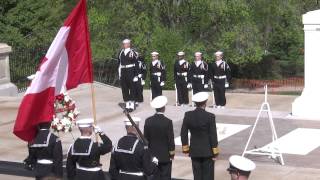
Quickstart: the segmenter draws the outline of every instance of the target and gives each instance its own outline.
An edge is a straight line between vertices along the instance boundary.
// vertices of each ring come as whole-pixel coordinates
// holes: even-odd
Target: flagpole
[[[94,122],[94,125],[97,125],[96,114],[96,107],[95,94],[93,82],[91,84],[91,92],[92,106],[92,110]],[[98,141],[98,137],[95,133],[96,141],[97,143]]]

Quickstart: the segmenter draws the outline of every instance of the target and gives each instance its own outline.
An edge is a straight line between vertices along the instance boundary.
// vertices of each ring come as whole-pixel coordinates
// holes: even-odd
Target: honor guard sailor
[[[61,142],[59,138],[50,131],[51,123],[50,122],[46,123],[40,123],[38,126],[39,128],[36,136],[33,141],[28,144],[29,155],[24,161],[26,168],[34,171],[35,179],[39,180],[47,178],[56,179],[62,179],[63,172],[62,165],[62,159],[63,159]]]
[[[208,88],[208,64],[203,60],[202,59],[202,53],[200,52],[196,52],[195,55],[195,61],[191,64],[189,73],[188,77],[188,81],[189,81],[188,87],[192,87],[193,91],[193,94],[204,91]]]
[[[174,65],[174,76],[176,88],[177,93],[178,105],[187,105],[189,104],[188,89],[188,75],[190,68],[189,63],[184,59],[185,53],[183,52],[179,52],[177,53],[178,59]]]
[[[159,60],[159,53],[157,52],[153,52],[151,53],[152,57],[152,61],[150,65],[150,77],[151,87],[152,99],[153,99],[158,96],[162,95],[162,89],[165,84],[166,78],[166,73],[165,66],[163,62],[164,61]]]
[[[76,123],[78,125],[81,135],[70,147],[68,153],[67,162],[66,166],[68,179],[73,180],[104,180],[106,179],[102,170],[102,166],[100,162],[100,156],[112,151],[112,142],[103,132],[98,126],[93,126],[94,120],[89,118],[90,119],[85,119],[77,120]],[[92,137],[93,130],[98,135],[99,135],[103,143],[93,142]]]
[[[139,81],[135,82],[135,101],[136,105],[143,102],[144,101],[143,94],[143,86],[145,85],[145,81],[147,73],[146,66],[144,59],[142,56],[139,56],[138,59],[138,80]]]
[[[215,54],[216,61],[211,64],[210,76],[212,80],[214,86],[213,88],[214,90],[215,104],[217,108],[224,108],[226,104],[225,89],[229,87],[229,83],[231,80],[231,71],[229,66],[223,59],[223,52],[219,51],[218,50]]]
[[[127,131],[127,135],[121,138],[114,147],[111,156],[109,171],[112,180],[146,180],[148,176],[152,175],[157,172],[157,166],[158,160],[154,157],[152,157],[148,149],[142,141],[138,138],[136,130],[127,118],[124,123]],[[140,118],[132,117],[133,121],[139,126]]]
[[[123,99],[126,104],[126,109],[129,111],[133,111],[135,108],[134,100],[135,94],[135,88],[134,83],[138,81],[138,55],[135,50],[134,51],[131,47],[131,42],[129,39],[125,39],[122,43],[123,43],[123,48],[120,52],[118,56],[118,62],[119,66],[118,67],[120,82],[123,98]]]
[[[231,177],[231,180],[248,180],[250,175],[251,171],[255,169],[256,166],[254,162],[253,162],[249,159],[241,156],[235,155],[234,155],[229,158],[229,163],[230,165],[228,169],[227,170],[229,173]]]
[[[155,174],[153,179],[158,180],[156,179],[165,180],[171,180],[172,160],[174,159],[175,151],[174,135],[173,128],[172,120],[171,120],[164,115],[166,105],[168,101],[165,96],[159,96],[154,98],[151,103],[151,107],[155,109],[156,113],[152,116],[146,119],[144,127],[144,135],[148,142],[149,142],[148,146],[151,152],[159,161],[158,168],[159,170],[157,174]]]
[[[206,111],[205,109],[208,96],[208,92],[199,92],[192,97],[192,101],[194,101],[196,105],[196,109],[185,113],[181,130],[181,136],[182,148],[183,152],[191,157],[194,180],[214,180],[214,165],[215,159],[219,153],[218,146],[217,133],[216,128],[215,115]],[[188,131],[191,134],[190,139],[190,146],[189,143]]]

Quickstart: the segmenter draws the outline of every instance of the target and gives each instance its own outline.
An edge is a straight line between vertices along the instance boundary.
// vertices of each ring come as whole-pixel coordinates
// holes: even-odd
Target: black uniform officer
[[[211,64],[210,71],[210,76],[214,84],[214,91],[215,103],[217,108],[224,108],[224,107],[226,104],[225,90],[228,86],[229,88],[229,83],[231,79],[231,71],[229,65],[222,59],[223,55],[223,52],[219,51],[218,50],[215,54],[216,58],[216,61]]]
[[[61,142],[59,138],[50,131],[51,123],[39,123],[39,129],[37,134],[34,140],[28,144],[29,155],[24,161],[26,166],[29,170],[33,170],[35,175],[35,179],[42,179],[47,178],[58,179],[62,179],[63,172],[62,167],[62,159],[63,159]]]
[[[151,106],[156,110],[156,114],[146,119],[144,127],[144,134],[149,143],[148,145],[151,152],[159,161],[158,167],[159,171],[154,177],[153,179],[166,180],[171,180],[172,161],[174,157],[175,153],[175,149],[174,136],[172,120],[164,116],[165,108],[165,104],[166,106],[168,99],[164,96],[158,96],[151,102]]]
[[[110,139],[103,133],[99,127],[94,127],[94,131],[98,134],[103,142],[102,144],[95,142],[91,139],[93,128],[93,119],[83,119],[76,122],[79,128],[81,135],[71,146],[68,153],[67,162],[66,166],[68,179],[73,180],[104,180],[106,179],[102,170],[100,162],[100,156],[106,154],[112,150],[112,143]]]
[[[195,61],[191,64],[190,69],[188,76],[188,80],[189,82],[188,87],[192,87],[193,91],[193,94],[204,91],[208,88],[208,64],[204,61],[202,59],[202,53],[198,52],[196,52],[195,55]]]
[[[111,155],[110,166],[109,171],[112,180],[146,180],[148,176],[152,175],[157,172],[157,159],[154,157],[152,157],[148,149],[142,141],[137,137],[137,133],[135,129],[132,125],[128,119],[125,122],[127,133],[127,135],[121,138],[114,147],[113,151]],[[132,117],[136,124],[139,125],[140,118]]]
[[[184,58],[185,53],[183,52],[179,52],[177,53],[178,57],[178,60],[175,62],[174,67],[174,77],[176,86],[177,100],[178,105],[189,104],[188,89],[188,75],[190,68],[189,64]]]
[[[151,53],[152,57],[152,61],[150,65],[150,77],[151,87],[152,99],[153,99],[158,96],[162,95],[162,89],[165,84],[166,78],[166,72],[164,62],[158,59],[159,52],[153,52]]]
[[[120,52],[118,56],[118,62],[119,66],[118,66],[120,82],[123,98],[123,99],[126,104],[126,108],[130,111],[131,111],[135,108],[134,103],[135,88],[134,83],[138,81],[138,54],[132,49],[131,48],[131,43],[129,39],[125,39],[124,41],[123,39],[123,48]]]
[[[135,102],[136,104],[141,103],[144,101],[143,94],[143,86],[145,85],[146,73],[147,75],[146,65],[143,57],[141,56],[139,56],[138,59],[138,80],[139,81],[135,82]]]
[[[205,110],[206,104],[208,97],[208,92],[199,92],[193,96],[192,100],[196,103],[196,109],[193,111],[186,112],[184,117],[182,126],[181,131],[182,152],[188,154],[191,158],[194,177],[195,180],[214,180],[214,162],[219,152],[217,147],[218,147],[217,135],[216,128],[215,115],[206,111]],[[189,145],[188,131],[190,131],[191,136],[190,143],[190,148]]]

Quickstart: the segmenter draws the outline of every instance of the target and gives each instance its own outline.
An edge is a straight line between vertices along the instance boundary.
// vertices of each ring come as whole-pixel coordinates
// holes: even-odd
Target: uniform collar
[[[127,55],[127,54],[131,49],[132,48],[127,48],[125,49],[124,50],[124,54]]]
[[[223,61],[222,58],[221,60],[219,60],[215,62],[218,67]]]
[[[91,136],[80,136],[79,139],[91,139]]]
[[[179,65],[181,65],[187,61],[183,59],[181,60],[179,60]]]
[[[154,66],[160,61],[158,60],[154,60],[153,62],[152,60],[152,65]]]
[[[202,63],[202,60],[197,60],[196,62],[195,60],[195,64],[198,68]]]
[[[156,114],[160,115],[164,115],[164,113],[162,112],[156,112]]]

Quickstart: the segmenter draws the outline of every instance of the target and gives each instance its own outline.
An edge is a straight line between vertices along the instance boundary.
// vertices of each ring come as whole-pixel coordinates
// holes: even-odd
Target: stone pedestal
[[[305,83],[303,91],[300,97],[296,98],[296,99],[292,104],[292,114],[294,117],[306,119],[313,119],[320,120],[320,79],[319,81],[320,75],[320,10],[314,10],[316,11],[311,11],[303,15],[303,19],[305,39],[305,50],[304,67],[305,65],[304,72],[304,77]]]
[[[0,43],[0,96],[12,96],[16,95],[18,91],[16,86],[10,82],[10,75],[9,58],[9,54],[11,51],[11,47],[6,44]]]

